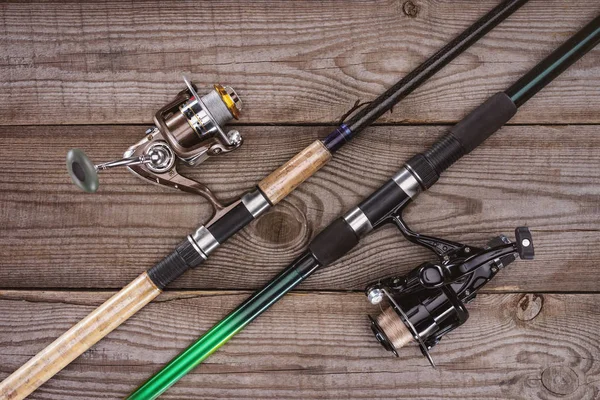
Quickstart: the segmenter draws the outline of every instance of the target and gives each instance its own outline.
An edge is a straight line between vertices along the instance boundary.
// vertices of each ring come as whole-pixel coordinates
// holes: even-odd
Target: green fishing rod
[[[358,244],[361,237],[376,228],[388,223],[399,224],[401,212],[418,194],[432,186],[438,179],[440,174],[463,156],[469,153],[511,119],[519,107],[600,42],[600,17],[597,17],[505,91],[494,95],[452,128],[428,150],[411,158],[396,175],[348,213],[336,220],[314,238],[306,251],[262,289],[254,294],[231,313],[207,332],[129,396],[130,400],[146,400],[156,398],[193,369],[278,300],[318,269],[329,265],[347,253]]]

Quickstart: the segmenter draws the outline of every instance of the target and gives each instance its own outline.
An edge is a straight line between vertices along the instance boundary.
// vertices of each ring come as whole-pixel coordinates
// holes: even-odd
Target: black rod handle
[[[511,99],[505,93],[501,92],[494,95],[474,110],[454,126],[450,129],[449,133],[458,141],[465,154],[468,154],[482,143],[489,137],[497,131],[515,115],[517,108]],[[430,158],[434,157],[433,148],[425,154]]]
[[[600,42],[600,16],[598,16],[532,69],[504,92],[498,93],[478,107],[452,128],[426,152],[414,156],[407,164],[407,168],[412,170],[425,188],[431,187],[443,172],[464,155],[469,153],[510,120],[520,106]]]
[[[429,188],[436,182],[440,175],[444,171],[457,161],[464,155],[469,153],[499,129],[514,116],[517,110],[516,106],[513,102],[503,91],[491,97],[485,102],[479,106],[449,130],[446,134],[423,153],[418,154],[408,161],[407,165],[418,177],[425,188]]]

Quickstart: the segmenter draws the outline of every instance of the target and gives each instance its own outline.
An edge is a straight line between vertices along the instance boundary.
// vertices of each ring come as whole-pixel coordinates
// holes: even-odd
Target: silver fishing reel
[[[199,182],[186,178],[177,172],[176,165],[178,160],[190,166],[196,166],[211,156],[227,153],[239,147],[244,142],[238,130],[224,131],[224,126],[233,119],[238,119],[242,106],[241,100],[233,89],[216,84],[211,92],[203,96],[198,96],[196,87],[184,76],[187,88],[179,93],[174,100],[158,111],[154,117],[155,126],[147,130],[145,137],[126,151],[122,159],[95,165],[81,150],[73,149],[67,153],[67,168],[72,181],[82,190],[92,193],[97,191],[99,185],[98,172],[116,167],[125,166],[134,174],[153,183],[200,195],[206,198],[218,209],[224,208],[208,188]]]

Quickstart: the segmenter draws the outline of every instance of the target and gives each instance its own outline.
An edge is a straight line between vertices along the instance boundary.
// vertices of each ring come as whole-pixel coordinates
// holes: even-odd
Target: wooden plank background
[[[98,194],[82,194],[70,182],[63,163],[68,148],[79,147],[97,161],[113,159],[139,139],[155,111],[182,88],[181,74],[189,75],[202,89],[216,82],[236,87],[245,104],[238,128],[247,139],[242,148],[185,173],[210,185],[222,198],[238,195],[316,138],[324,136],[355,101],[372,99],[495,5],[498,1],[438,0],[288,2],[231,0],[227,2],[6,2],[0,4],[0,310],[0,379],[4,378],[97,305],[159,259],[210,214],[208,206],[194,196],[149,185],[120,170],[102,176]],[[595,49],[529,102],[503,130],[455,166],[407,210],[406,220],[419,231],[477,245],[500,233],[511,235],[515,226],[530,226],[536,246],[536,261],[514,263],[500,274],[470,306],[471,319],[433,350],[440,367],[433,371],[414,347],[403,349],[398,360],[378,346],[370,334],[366,315],[377,313],[360,292],[372,280],[408,271],[432,255],[402,239],[398,232],[389,228],[371,234],[356,251],[312,277],[170,390],[164,398],[261,398],[294,399],[327,398],[594,399],[600,397],[599,284],[597,274],[600,257],[600,49]],[[335,156],[332,162],[278,206],[221,247],[201,269],[187,273],[172,288],[33,394],[32,399],[121,398],[298,255],[317,232],[387,179],[409,157],[435,141],[445,129],[486,98],[509,85],[600,11],[597,1],[532,0]]]

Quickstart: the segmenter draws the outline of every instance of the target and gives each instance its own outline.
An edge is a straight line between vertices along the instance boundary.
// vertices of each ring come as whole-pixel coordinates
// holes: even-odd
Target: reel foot
[[[66,163],[69,175],[74,184],[86,192],[93,193],[97,191],[99,186],[98,174],[95,166],[83,151],[76,149],[71,149],[67,154]]]

